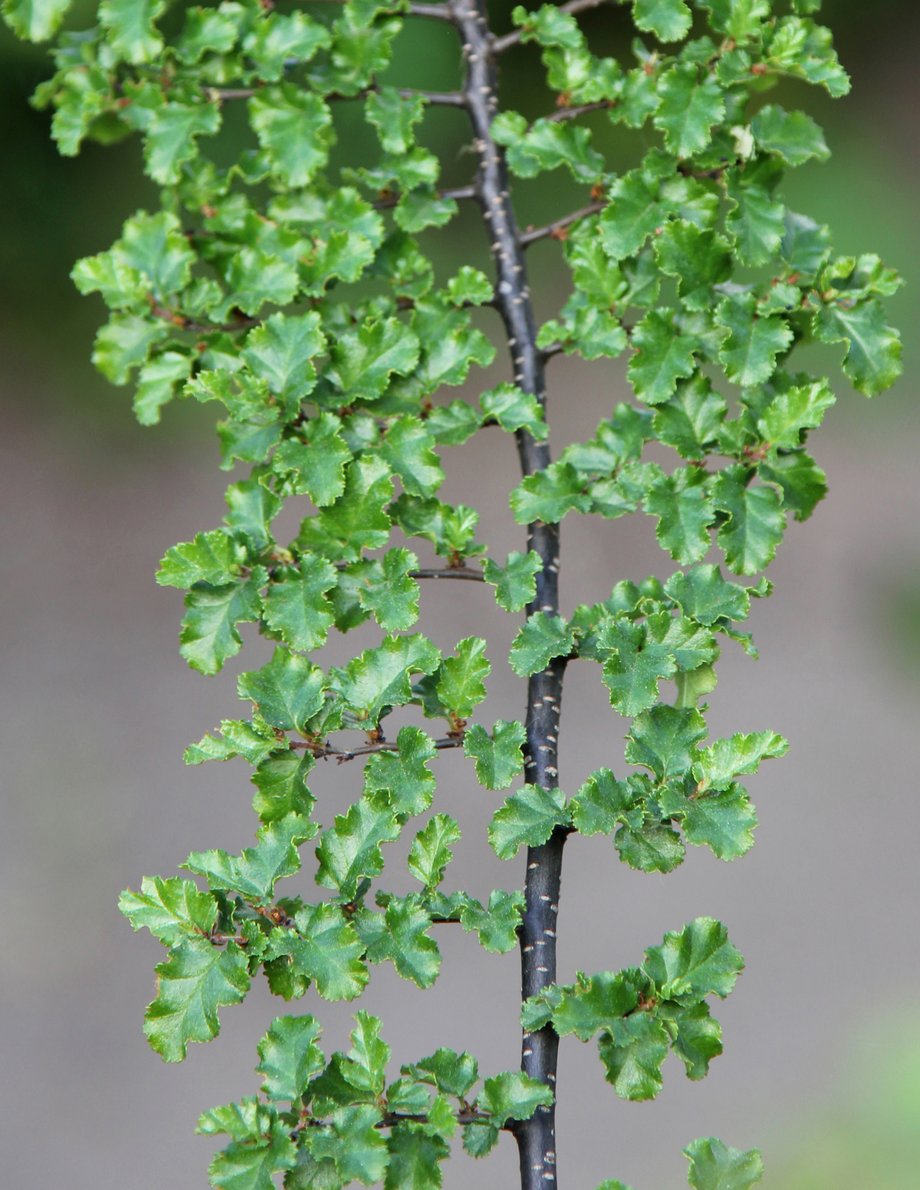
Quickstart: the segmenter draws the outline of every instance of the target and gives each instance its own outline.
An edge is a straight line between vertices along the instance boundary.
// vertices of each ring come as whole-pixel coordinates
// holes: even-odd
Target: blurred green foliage
[[[910,1010],[880,1019],[867,1028],[864,1034],[844,1048],[836,1093],[794,1126],[783,1120],[776,1147],[768,1146],[769,1157],[763,1190],[906,1190],[917,1185],[920,1162],[920,1040],[916,1031],[917,1005]]]

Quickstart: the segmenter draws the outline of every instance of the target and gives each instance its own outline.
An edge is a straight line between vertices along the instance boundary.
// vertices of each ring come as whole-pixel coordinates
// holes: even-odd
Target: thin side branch
[[[289,743],[292,749],[309,751],[317,759],[335,759],[339,764],[366,755],[382,752],[399,750],[397,741],[379,741],[351,749],[341,749],[330,744],[296,740]],[[462,734],[455,736],[448,736],[432,741],[435,750],[443,750],[461,747],[463,743]]]
[[[453,92],[430,91],[408,88],[399,88],[398,93],[402,98],[411,99],[419,96],[430,106],[439,106],[466,107],[466,99],[462,92]],[[246,100],[261,92],[264,87],[249,87],[231,88],[209,87],[205,90],[206,97],[215,102]],[[381,89],[376,86],[371,86],[349,95],[333,93],[326,96],[327,100],[342,101],[364,99]]]
[[[522,42],[524,30],[518,29],[500,37],[492,37],[490,49],[492,54],[499,55]],[[576,15],[581,12],[592,9],[605,2],[605,0],[569,0],[569,2],[559,6],[560,12]]]
[[[520,239],[522,246],[526,247],[535,242],[548,237],[559,239],[565,239],[564,232],[568,227],[578,221],[602,210],[607,205],[605,201],[595,201],[542,227],[529,229],[521,234]]]
[[[416,579],[453,579],[478,582],[485,582],[483,573],[472,569],[457,567],[444,567],[442,568],[424,568],[409,572],[409,577]]]
[[[616,100],[600,100],[575,106],[559,108],[544,119],[548,122],[565,122],[599,110],[608,110],[616,105]]]

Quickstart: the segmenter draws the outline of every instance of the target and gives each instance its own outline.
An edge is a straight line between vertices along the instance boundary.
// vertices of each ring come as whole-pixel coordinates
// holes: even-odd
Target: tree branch
[[[517,29],[503,36],[490,38],[490,52],[497,56],[520,43],[523,39],[524,29]],[[569,0],[569,2],[558,6],[560,12],[567,13],[575,15],[579,13],[599,6],[605,0]]]
[[[411,99],[419,96],[430,106],[443,106],[466,107],[466,99],[462,92],[453,92],[429,91],[410,88],[398,88],[398,94],[403,98]],[[205,94],[211,100],[217,102],[249,99],[261,92],[264,87],[248,87],[232,88],[206,87]],[[327,100],[339,101],[364,99],[381,89],[377,86],[371,86],[349,95],[334,93],[325,96]]]
[[[608,99],[591,102],[576,106],[560,108],[544,118],[548,122],[564,122],[600,110],[608,110],[616,106],[617,101]]]
[[[506,328],[515,384],[546,405],[542,352],[536,346],[537,331],[521,237],[509,195],[509,178],[504,155],[492,136],[491,125],[498,108],[496,54],[519,38],[494,39],[487,25],[486,0],[449,0],[450,8],[464,43],[467,72],[464,84],[478,159],[477,187],[497,275],[496,304]],[[565,832],[555,831],[546,844],[528,849],[525,882],[525,909],[519,934],[522,966],[522,998],[532,996],[556,980],[556,922]],[[552,789],[558,786],[557,741],[565,659],[558,659],[529,679],[527,688],[525,769],[526,781]],[[539,1107],[531,1119],[519,1123],[514,1130],[519,1149],[522,1190],[543,1190],[556,1179],[555,1106]],[[559,526],[538,521],[528,525],[528,546],[538,554],[541,564],[536,576],[536,597],[527,610],[528,617],[540,612],[558,614]],[[559,1038],[550,1025],[522,1037],[522,1070],[555,1090]],[[551,461],[548,441],[538,442],[523,429],[516,434],[521,471],[526,476],[544,470]],[[577,0],[563,8],[574,12],[599,0]]]
[[[604,209],[607,204],[605,201],[596,201],[537,229],[530,228],[521,234],[520,239],[521,244],[525,247],[546,237],[561,239],[565,238],[561,233],[572,224],[588,216]]]
[[[394,741],[379,741],[351,749],[340,749],[328,743],[295,740],[290,742],[291,749],[310,751],[316,759],[334,759],[340,764],[364,755],[382,752],[398,750],[398,743]],[[436,750],[443,750],[461,747],[463,743],[462,735],[458,734],[437,739],[431,742]]]

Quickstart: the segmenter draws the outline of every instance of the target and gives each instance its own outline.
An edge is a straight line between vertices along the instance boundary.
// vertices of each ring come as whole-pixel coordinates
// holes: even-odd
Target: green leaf
[[[399,835],[399,825],[393,812],[387,808],[378,808],[365,797],[351,806],[345,815],[335,815],[335,826],[325,831],[316,850],[319,865],[316,878],[318,883],[337,890],[346,899],[353,897],[361,880],[367,876],[377,876],[383,869],[383,859],[380,849],[381,843],[394,841]]]
[[[762,760],[782,757],[788,750],[788,741],[775,732],[765,731],[746,734],[739,733],[727,739],[716,740],[698,752],[692,773],[703,791],[710,789],[719,791],[728,789],[737,776],[756,773]]]
[[[757,817],[744,790],[739,786],[732,786],[722,793],[700,796],[690,802],[682,824],[685,838],[691,844],[708,846],[718,858],[727,861],[741,856],[751,849],[754,842],[753,831],[757,824]]]
[[[567,657],[573,652],[575,645],[574,631],[563,617],[540,611],[531,615],[519,630],[511,647],[509,659],[512,668],[518,676],[525,677],[539,672],[547,667],[552,659],[559,657]]]
[[[665,873],[672,871],[683,862],[685,854],[684,844],[676,831],[665,824],[652,824],[637,828],[628,824],[621,827],[615,838],[615,847],[623,862],[635,870]]]
[[[388,1154],[386,1142],[378,1127],[381,1117],[380,1108],[368,1105],[355,1105],[337,1109],[331,1116],[332,1127],[319,1130],[310,1139],[310,1154],[319,1161],[325,1158],[332,1160],[343,1186],[358,1181],[367,1187],[376,1184],[384,1178],[388,1161]]]
[[[224,519],[229,528],[243,535],[255,550],[261,551],[273,542],[269,526],[281,507],[281,500],[256,480],[247,480],[228,486],[225,496],[229,511]]]
[[[442,1179],[439,1163],[450,1156],[450,1147],[442,1137],[427,1134],[419,1124],[403,1123],[396,1126],[391,1132],[389,1142],[389,1163],[384,1184],[385,1190],[440,1190]]]
[[[99,6],[99,19],[102,26],[107,32],[106,42],[116,58],[135,64],[153,61],[163,48],[163,41],[155,29],[154,22],[162,13],[165,7],[164,0],[104,0]]]
[[[509,612],[521,611],[536,597],[536,575],[540,570],[542,565],[538,554],[532,550],[525,554],[515,550],[509,554],[505,567],[501,567],[491,559],[486,560],[483,567],[483,575],[486,581],[495,586],[495,598],[500,607]]]
[[[304,423],[301,431],[307,438],[306,442],[296,439],[287,439],[280,444],[272,459],[272,468],[276,473],[284,476],[295,493],[306,493],[317,507],[324,507],[334,503],[342,494],[345,488],[345,464],[351,460],[352,454],[340,433],[341,422],[334,414],[322,413]]]
[[[634,721],[627,741],[626,758],[630,763],[647,767],[659,781],[681,776],[689,770],[696,756],[696,744],[706,736],[706,726],[702,716],[695,708],[678,708],[667,706],[656,706],[638,716]]]
[[[461,836],[459,825],[449,814],[437,814],[429,822],[425,828],[417,833],[412,845],[408,859],[409,872],[423,884],[427,891],[436,888],[443,878],[445,869],[453,856],[451,845],[459,840]]]
[[[184,938],[208,935],[215,926],[218,906],[211,893],[201,891],[191,880],[180,878],[143,877],[140,894],[126,889],[119,898],[119,909],[129,920],[134,930],[146,928],[159,940],[168,946],[180,943]]]
[[[159,584],[188,589],[198,582],[216,586],[233,582],[246,558],[245,550],[221,529],[197,534],[192,542],[178,544],[170,548],[161,560],[155,579]]]
[[[319,95],[289,83],[283,83],[260,91],[248,101],[250,123],[272,172],[281,182],[291,187],[306,186],[327,160],[331,138],[331,115],[327,106]]]
[[[777,356],[788,348],[793,340],[793,334],[786,321],[777,316],[757,317],[756,300],[752,293],[741,297],[727,298],[720,303],[716,312],[716,325],[724,331],[724,339],[719,358],[729,380],[746,387],[762,384],[768,380],[775,370]]]
[[[430,737],[420,728],[407,725],[399,729],[396,751],[382,751],[371,756],[365,769],[365,790],[371,802],[379,808],[389,808],[400,819],[421,813],[430,806],[436,780],[427,765],[437,752]]]
[[[205,584],[196,585],[185,598],[186,609],[180,633],[180,653],[190,666],[204,674],[215,674],[221,669],[225,661],[239,652],[243,641],[235,625],[242,621],[250,622],[259,620],[261,609],[259,588],[264,580],[262,571],[245,582],[213,587]]]
[[[670,309],[663,308],[649,311],[633,330],[632,341],[635,352],[629,363],[627,374],[637,396],[649,405],[658,405],[668,400],[675,392],[679,379],[693,376],[696,366],[695,359],[698,343],[695,337],[683,334],[674,322],[674,312]]]
[[[695,1004],[711,993],[723,999],[730,993],[744,965],[742,956],[729,941],[726,928],[719,922],[709,917],[700,917],[691,922],[680,931],[667,933],[661,945],[647,949],[644,970],[657,986],[662,998],[688,1005]]]
[[[790,16],[782,19],[776,25],[766,60],[768,65],[779,71],[824,87],[831,96],[837,98],[847,94],[850,88],[850,80],[832,47],[832,35],[830,31],[798,16]]]
[[[275,1190],[274,1173],[293,1168],[296,1162],[294,1145],[283,1122],[279,1119],[273,1107],[259,1103],[255,1096],[238,1103],[213,1109],[199,1117],[197,1132],[208,1134],[227,1132],[232,1138],[231,1143],[214,1157],[209,1168],[210,1184],[222,1190]]]
[[[642,980],[638,972],[601,972],[586,979],[582,976],[573,987],[564,989],[560,1004],[552,1010],[553,1027],[560,1036],[573,1034],[583,1041],[588,1041],[599,1031],[610,1028],[614,1021],[627,1015],[637,1007]]]
[[[262,1091],[269,1099],[295,1102],[305,1093],[311,1078],[325,1067],[324,1055],[316,1043],[321,1031],[320,1025],[312,1015],[277,1017],[259,1043],[258,1050],[260,1060],[257,1070],[263,1077]]]
[[[233,941],[221,948],[204,939],[188,938],[172,950],[166,960],[157,965],[157,996],[147,1009],[144,1030],[151,1047],[170,1063],[185,1059],[188,1042],[209,1042],[219,1031],[218,1008],[242,1001],[249,989],[250,979],[246,955]]]
[[[285,569],[276,580],[269,584],[263,600],[265,622],[289,647],[305,651],[317,650],[324,644],[330,627],[334,620],[334,613],[325,593],[337,585],[338,577],[335,567],[325,559],[307,554],[297,570]]]
[[[657,438],[675,449],[685,460],[703,460],[716,441],[728,409],[723,398],[714,393],[708,379],[699,374],[688,381],[678,383],[675,393],[667,402],[656,406],[652,425]]]
[[[625,818],[636,800],[627,782],[617,781],[609,768],[603,768],[594,772],[581,787],[570,803],[573,824],[581,835],[611,834]]]
[[[374,317],[364,320],[357,330],[340,335],[333,345],[327,374],[343,395],[343,404],[374,401],[384,393],[393,374],[405,376],[415,367],[419,358],[419,339],[411,329],[395,317],[379,319]]]
[[[731,1148],[714,1138],[706,1138],[693,1141],[683,1150],[690,1163],[688,1177],[690,1186],[697,1190],[748,1190],[762,1179],[764,1170],[761,1155],[757,1150],[741,1151]]]
[[[414,127],[424,116],[424,101],[421,95],[403,96],[396,88],[385,86],[367,96],[365,103],[366,117],[376,130],[382,146],[387,153],[406,154],[415,144]]]
[[[713,287],[727,279],[731,272],[730,244],[714,231],[701,229],[692,223],[676,220],[666,224],[655,241],[655,255],[662,273],[676,278],[683,308],[691,310],[707,310],[711,305]]]
[[[264,823],[276,821],[291,813],[309,817],[315,801],[304,781],[316,762],[308,752],[299,753],[291,750],[275,751],[260,761],[251,779],[257,790],[253,797],[253,809]]]
[[[549,1107],[553,1101],[552,1092],[546,1085],[515,1070],[499,1074],[484,1080],[483,1087],[476,1101],[479,1109],[491,1115],[493,1126],[501,1127],[509,1120],[529,1120],[540,1106]]]
[[[711,564],[694,566],[685,574],[679,571],[670,577],[665,585],[665,592],[679,604],[686,615],[709,627],[716,625],[721,621],[740,621],[746,619],[750,610],[750,593],[743,587],[724,579],[718,566]]]
[[[256,846],[244,850],[238,858],[220,849],[191,853],[183,864],[187,869],[206,877],[211,888],[232,891],[246,899],[262,904],[272,900],[276,881],[299,871],[301,863],[298,845],[316,835],[317,826],[296,814],[291,814],[283,819],[262,826],[258,832]]]
[[[660,198],[660,179],[641,169],[635,169],[618,178],[610,187],[608,203],[599,218],[600,241],[607,255],[616,262],[635,255],[642,247],[646,240],[664,224],[671,206]]]
[[[281,730],[300,729],[322,707],[324,679],[322,671],[304,658],[280,647],[275,649],[271,662],[259,669],[241,674],[238,680],[239,697],[253,701],[264,721]]]
[[[447,283],[446,288],[447,293],[452,303],[457,306],[470,305],[480,305],[490,302],[494,295],[493,285],[482,271],[465,264],[458,271]]]
[[[356,916],[355,922],[358,933],[366,947],[368,961],[376,963],[391,961],[400,975],[421,988],[428,988],[435,982],[440,968],[440,955],[437,943],[426,933],[433,921],[417,893],[403,897],[391,897],[383,915],[363,911]]]
[[[487,951],[494,953],[506,953],[518,946],[518,933],[525,905],[523,894],[517,891],[492,890],[487,907],[483,907],[478,901],[468,900],[461,911],[460,920],[465,931],[477,931],[480,946]]]
[[[9,26],[18,37],[34,42],[38,42],[46,40],[55,34],[70,6],[71,0],[4,0],[3,12]]]
[[[256,375],[266,381],[271,392],[289,409],[296,409],[299,402],[314,389],[317,373],[311,360],[325,349],[325,338],[320,328],[320,319],[317,313],[311,312],[302,316],[287,316],[277,312],[248,334],[242,357]]]
[[[482,785],[491,790],[505,789],[523,769],[522,749],[526,739],[525,727],[520,722],[499,720],[495,723],[491,737],[479,724],[467,728],[464,737],[464,753],[475,761],[477,778]]]
[[[507,860],[513,858],[522,846],[534,847],[546,843],[557,826],[568,824],[570,818],[564,794],[559,789],[549,789],[535,785],[525,785],[519,792],[511,796],[494,815],[488,832],[490,844],[500,859]]]
[[[753,119],[751,126],[756,141],[763,150],[777,154],[791,166],[798,166],[811,159],[826,160],[830,154],[820,127],[810,116],[800,111],[789,112],[778,105],[771,104],[761,109]]]
[[[301,548],[319,553],[333,562],[345,562],[358,560],[365,549],[377,549],[387,544],[392,524],[385,508],[393,496],[393,484],[387,464],[378,455],[356,459],[347,469],[344,493],[329,507],[324,508],[316,516],[307,518],[301,525],[298,544]]]
[[[176,184],[181,176],[182,166],[195,158],[199,151],[194,139],[201,135],[213,135],[219,130],[221,122],[220,111],[216,103],[189,105],[181,103],[167,102],[153,109],[145,121],[145,149],[149,173],[153,180],[162,185]],[[133,110],[137,116],[139,105],[135,104]]]
[[[658,517],[656,536],[661,546],[674,559],[684,564],[701,561],[711,546],[710,528],[716,516],[713,498],[700,481],[706,476],[686,469],[669,476],[663,476],[649,489],[645,499],[646,512]]]
[[[666,70],[659,83],[660,104],[653,120],[654,124],[663,131],[667,149],[683,159],[704,150],[711,141],[711,130],[726,114],[720,86],[710,75],[701,79],[696,65],[678,65]]]
[[[510,499],[511,508],[517,524],[527,524],[541,520],[547,523],[557,523],[572,509],[587,513],[591,505],[591,498],[585,491],[583,478],[570,463],[554,462],[544,469],[526,477],[517,488],[512,491]]]
[[[466,1097],[478,1079],[478,1065],[476,1059],[468,1053],[459,1053],[449,1049],[441,1048],[429,1057],[420,1060],[412,1066],[403,1066],[402,1072],[425,1083],[433,1085],[443,1094],[461,1098]]]
[[[735,573],[749,575],[766,567],[773,558],[782,539],[785,527],[785,518],[780,497],[771,486],[746,486],[746,470],[742,467],[730,467],[719,474],[713,487],[713,501],[716,508],[728,514],[728,518],[719,529],[718,540],[725,553],[727,566]]]
[[[688,620],[663,613],[649,616],[645,624],[634,623],[624,616],[604,621],[597,635],[597,650],[603,666],[604,682],[610,692],[611,703],[621,714],[632,717],[647,709],[656,701],[659,681],[663,678],[673,677],[677,670],[693,670],[716,659],[716,647],[712,633]]]
[[[460,719],[467,719],[474,709],[487,695],[485,680],[491,670],[491,666],[485,655],[486,641],[479,637],[468,637],[458,643],[455,656],[444,658],[437,675],[436,691],[441,704]]]
[[[621,1098],[633,1101],[654,1099],[662,1088],[661,1066],[669,1050],[669,1038],[662,1024],[647,1013],[640,1013],[612,1022],[609,1031],[602,1036],[599,1042],[599,1054],[606,1071],[606,1079]]]
[[[271,937],[271,958],[288,958],[292,972],[305,982],[299,994],[303,994],[309,981],[314,981],[319,995],[331,1001],[350,1000],[360,995],[368,979],[368,973],[362,959],[364,948],[351,923],[344,918],[339,906],[326,903],[299,909],[295,915],[295,930],[273,930]]]
[[[419,633],[407,636],[387,636],[379,647],[367,649],[341,669],[330,670],[330,679],[348,707],[358,719],[370,726],[376,724],[388,707],[406,705],[412,697],[411,676],[419,673],[432,674],[440,663],[440,652],[426,637]]]
[[[800,445],[803,431],[816,428],[820,425],[828,408],[834,404],[836,399],[825,379],[790,388],[776,396],[758,421],[758,428],[764,439],[776,447],[796,447]]]
[[[520,429],[525,429],[536,441],[544,441],[548,435],[542,407],[536,396],[525,392],[516,385],[505,383],[482,394],[480,401],[483,419],[493,419],[507,432],[515,432]]]
[[[755,184],[741,185],[729,180],[728,194],[733,206],[726,220],[726,229],[734,240],[737,254],[742,263],[757,267],[772,262],[779,252],[787,228],[785,207],[765,187]]]
[[[683,39],[689,31],[692,20],[692,15],[684,0],[633,0],[633,19],[638,28],[645,32],[653,33],[661,42],[673,42]]]
[[[381,455],[400,479],[406,491],[424,497],[433,495],[442,484],[444,475],[435,447],[434,439],[422,421],[414,416],[406,415],[397,419],[388,427],[381,446]]]
[[[418,559],[415,554],[404,548],[389,549],[382,559],[368,560],[357,573],[359,577],[357,592],[361,607],[373,614],[376,621],[386,632],[394,632],[408,628],[418,620],[419,588],[417,581],[410,574],[418,568]]]
[[[778,485],[782,489],[782,506],[792,511],[797,522],[806,520],[826,494],[828,489],[825,473],[804,449],[786,453],[772,452],[758,465],[758,473],[766,482]]]
[[[191,366],[191,361],[187,355],[173,351],[165,351],[147,361],[140,369],[133,405],[135,414],[140,424],[147,426],[158,424],[161,410],[177,394],[179,382],[187,379]]]
[[[688,1007],[669,1004],[661,1006],[659,1010],[663,1022],[671,1035],[671,1042],[675,1052],[684,1063],[688,1079],[696,1081],[706,1076],[711,1060],[723,1052],[721,1026],[711,1017],[708,1004],[704,1001]]]
[[[184,754],[184,762],[190,766],[213,760],[223,761],[237,757],[242,757],[252,764],[258,764],[278,748],[279,741],[273,729],[263,722],[255,723],[244,720],[221,720],[219,736],[207,734],[196,744],[188,746]]]
[[[875,396],[891,386],[904,370],[901,361],[901,342],[898,332],[886,324],[882,306],[878,301],[870,300],[853,305],[843,302],[833,302],[821,306],[814,317],[814,333],[819,340],[826,343],[846,342],[847,348],[843,363],[843,370],[855,387],[867,396]]]

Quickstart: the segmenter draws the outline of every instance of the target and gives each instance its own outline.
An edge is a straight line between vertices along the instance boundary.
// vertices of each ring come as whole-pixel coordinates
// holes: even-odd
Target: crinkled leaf
[[[587,513],[591,505],[591,500],[585,489],[584,479],[570,463],[554,462],[544,469],[526,477],[517,488],[512,491],[510,499],[511,509],[518,524],[526,524],[536,521],[551,523],[558,522],[572,509]]]
[[[325,593],[337,585],[338,577],[335,567],[324,558],[309,555],[303,558],[297,570],[285,569],[277,579],[269,584],[263,600],[265,622],[289,647],[310,652],[322,646],[335,616]]]
[[[683,334],[675,324],[673,310],[664,308],[649,311],[635,328],[632,337],[632,344],[636,351],[630,361],[627,371],[629,379],[638,397],[651,405],[661,404],[673,395],[680,379],[692,376],[696,368],[695,357],[699,342],[692,336]]]
[[[400,819],[423,812],[430,805],[435,787],[435,778],[428,768],[428,763],[435,755],[436,750],[430,737],[418,727],[406,725],[399,730],[396,750],[382,751],[371,756],[365,769],[365,789],[373,804],[391,809]]]
[[[211,888],[228,890],[256,903],[265,903],[272,898],[276,881],[297,872],[301,866],[299,844],[313,837],[318,829],[316,825],[296,814],[290,814],[283,819],[263,825],[258,832],[256,846],[244,850],[239,857],[215,849],[190,853],[183,866],[196,873],[206,877]]]
[[[661,945],[646,950],[644,970],[656,985],[662,998],[676,1001],[685,1005],[697,1003],[710,993],[723,998],[730,993],[744,965],[742,956],[729,941],[725,925],[711,918],[701,917],[691,922],[680,931],[667,933]]]
[[[194,586],[185,599],[185,612],[180,633],[180,653],[191,667],[205,674],[217,673],[227,659],[238,653],[243,641],[236,627],[240,621],[249,622],[259,620],[261,575],[242,583],[235,583],[214,587],[204,584]]]
[[[686,35],[690,28],[693,16],[684,0],[633,0],[633,18],[638,28],[645,32],[653,33],[661,42],[672,42],[680,40]]]
[[[267,1097],[274,1100],[296,1101],[304,1094],[311,1078],[325,1067],[325,1057],[316,1043],[321,1031],[319,1023],[310,1015],[277,1017],[258,1045],[260,1061],[257,1070],[263,1077],[262,1091]]]
[[[240,698],[252,700],[264,721],[281,730],[300,729],[323,705],[324,674],[304,657],[291,653],[287,648],[275,648],[272,660],[260,670],[240,674],[237,685]]]
[[[491,735],[481,726],[477,724],[467,728],[464,737],[464,750],[466,755],[474,759],[478,781],[488,789],[495,790],[506,788],[523,769],[522,749],[526,739],[525,727],[520,722],[498,720],[495,724]]]
[[[550,1106],[553,1100],[552,1092],[546,1085],[519,1072],[515,1071],[502,1073],[484,1080],[483,1087],[476,1101],[481,1110],[490,1114],[494,1125],[500,1127],[510,1120],[529,1120],[539,1106]]]
[[[511,859],[522,846],[539,846],[547,841],[557,826],[569,824],[569,817],[564,794],[559,789],[549,789],[535,785],[525,785],[519,792],[511,796],[494,815],[488,832],[490,844],[500,859]]]
[[[423,829],[417,833],[412,845],[408,859],[409,872],[428,889],[435,889],[443,878],[445,869],[453,856],[451,845],[459,840],[461,836],[460,828],[455,819],[446,814],[436,814]]]
[[[510,664],[515,673],[522,677],[534,674],[546,668],[552,659],[571,654],[575,645],[574,631],[563,617],[540,611],[531,615],[519,630],[512,645],[509,657]]]
[[[712,76],[701,77],[698,66],[677,64],[662,75],[659,85],[660,104],[654,118],[655,125],[664,132],[666,147],[680,157],[688,157],[705,149],[710,142],[712,128],[724,117],[725,109],[720,86]]]
[[[630,763],[646,767],[661,781],[687,773],[696,757],[696,744],[706,736],[706,724],[701,714],[694,708],[677,708],[663,705],[654,707],[638,716],[634,721],[627,741],[626,758]]]
[[[159,940],[168,946],[178,943],[187,937],[199,937],[209,934],[216,922],[218,905],[210,892],[202,892],[191,880],[180,878],[143,877],[140,894],[128,889],[119,898],[119,909],[129,920],[134,930],[146,928]]]
[[[222,948],[204,939],[189,938],[173,949],[166,960],[157,965],[157,996],[147,1009],[144,1030],[151,1047],[169,1062],[184,1060],[188,1043],[210,1041],[219,1031],[218,1008],[241,1002],[249,990],[250,978],[245,952],[232,941]]]
[[[727,566],[736,574],[751,575],[766,567],[773,558],[782,539],[785,528],[785,516],[782,509],[782,501],[774,488],[765,486],[747,486],[744,468],[732,467],[719,474],[713,487],[713,502],[716,508],[728,514],[728,519],[719,527],[718,540],[725,553]]]
[[[612,1023],[608,1032],[603,1034],[599,1042],[599,1054],[606,1071],[606,1079],[621,1098],[633,1101],[654,1099],[662,1088],[661,1066],[669,1050],[668,1035],[662,1024],[651,1015],[641,1012]]]
[[[845,302],[829,303],[820,307],[814,318],[814,332],[818,339],[826,343],[845,342],[847,346],[842,369],[856,388],[867,396],[876,396],[892,385],[902,372],[901,343],[898,332],[886,324],[882,306],[878,301],[870,300],[850,306]]]
[[[439,650],[425,637],[419,633],[407,636],[388,636],[378,648],[367,649],[343,668],[330,671],[330,678],[346,703],[356,716],[370,725],[375,724],[387,708],[406,704],[412,698],[411,675],[419,673],[432,674],[440,662]]]
[[[318,883],[337,890],[345,898],[353,897],[362,878],[376,876],[383,870],[383,859],[380,849],[381,843],[393,841],[399,834],[399,825],[393,812],[387,808],[378,808],[365,797],[351,806],[347,813],[335,816],[335,825],[324,832],[316,851],[319,864],[316,878]]]
[[[692,1142],[683,1150],[690,1163],[688,1174],[689,1184],[696,1190],[748,1190],[762,1179],[764,1170],[761,1155],[757,1150],[741,1151],[731,1148],[714,1138],[703,1138]]]

